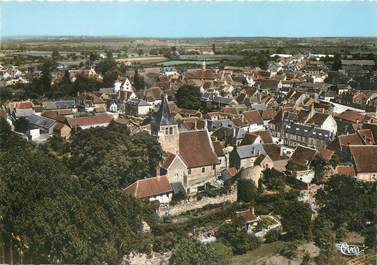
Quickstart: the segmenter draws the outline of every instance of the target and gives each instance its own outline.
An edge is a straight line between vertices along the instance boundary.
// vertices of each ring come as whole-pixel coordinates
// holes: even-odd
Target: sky
[[[377,37],[377,1],[337,2],[314,1],[304,2],[290,1],[253,1],[209,2],[205,1],[197,2],[178,2],[174,1],[164,2],[22,2],[0,2],[1,22],[0,37],[19,36],[93,36],[156,37],[178,38],[183,37],[258,37],[262,36],[277,37],[358,37]]]

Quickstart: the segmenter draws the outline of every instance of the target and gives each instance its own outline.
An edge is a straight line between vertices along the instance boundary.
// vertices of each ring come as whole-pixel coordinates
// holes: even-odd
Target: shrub
[[[280,235],[279,231],[275,229],[268,231],[265,237],[265,242],[268,243],[274,242],[278,240]]]

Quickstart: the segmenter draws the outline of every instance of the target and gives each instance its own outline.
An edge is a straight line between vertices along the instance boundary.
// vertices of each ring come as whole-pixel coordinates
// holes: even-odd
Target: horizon
[[[287,1],[271,2],[267,1],[249,2],[200,2],[71,2],[2,2],[1,7],[1,38],[73,37],[134,38],[166,39],[215,38],[370,38],[377,37],[377,2],[295,2]]]

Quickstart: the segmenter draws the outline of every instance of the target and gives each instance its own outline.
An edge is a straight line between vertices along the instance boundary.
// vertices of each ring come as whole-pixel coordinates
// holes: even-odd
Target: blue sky
[[[289,1],[279,2],[234,2],[101,2],[1,2],[1,33],[2,37],[11,36],[29,35],[36,36],[59,36],[63,35],[86,36],[117,36],[140,37],[245,37],[265,36],[280,37],[335,36],[372,36],[377,37],[377,2],[293,2]]]

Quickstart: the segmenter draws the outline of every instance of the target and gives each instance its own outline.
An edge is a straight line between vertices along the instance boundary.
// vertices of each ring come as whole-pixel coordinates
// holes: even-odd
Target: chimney
[[[284,154],[283,149],[284,148],[280,147],[280,155],[282,158]]]
[[[254,208],[253,206],[251,209],[252,216],[253,215],[255,215]]]

